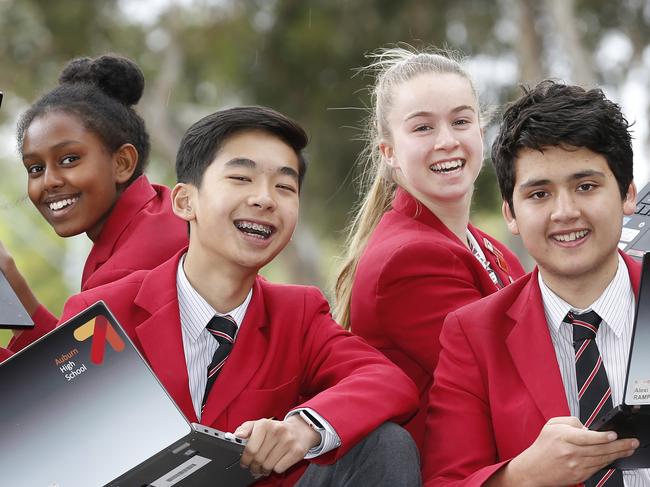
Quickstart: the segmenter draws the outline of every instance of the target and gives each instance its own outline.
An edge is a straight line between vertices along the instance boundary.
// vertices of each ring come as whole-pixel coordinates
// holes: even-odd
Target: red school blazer
[[[331,462],[339,458],[367,434],[386,421],[401,422],[414,413],[417,406],[416,389],[406,375],[361,339],[345,331],[330,317],[328,303],[317,288],[272,284],[258,276],[253,287],[253,295],[233,349],[210,394],[200,423],[225,431],[233,431],[245,421],[271,417],[282,419],[291,410],[299,406],[311,408],[327,419],[341,438],[341,447],[313,461]],[[70,298],[65,305],[62,321],[101,299],[105,301],[148,362],[164,386],[190,421],[197,422],[189,391],[187,369],[183,348],[175,273],[182,252],[152,271],[141,271],[116,282],[86,291]],[[271,476],[259,485],[293,485],[303,472],[307,462],[300,463],[287,474]],[[303,397],[311,398],[301,403]]]
[[[150,183],[146,176],[142,175],[135,180],[119,197],[98,238],[94,243],[84,267],[81,283],[82,291],[90,289],[119,279],[137,270],[152,269],[171,257],[188,244],[188,230],[186,222],[179,218],[173,213],[171,203],[171,191],[167,187]],[[41,304],[32,317],[36,328],[25,332],[10,342],[9,348],[15,353],[53,329],[58,319]]]
[[[409,375],[419,389],[420,407],[418,414],[405,425],[420,448],[424,438],[426,407],[440,348],[439,337],[443,322],[448,313],[495,292],[499,289],[473,254],[433,213],[400,187],[392,204],[392,208],[382,218],[370,239],[356,270],[351,299],[351,329],[383,353]],[[525,273],[516,256],[498,241],[470,225],[469,229],[481,247],[491,266],[505,286]]]
[[[502,291],[450,314],[446,320],[440,338],[442,350],[430,396],[425,445],[423,455],[423,473],[426,486],[480,486],[505,464],[532,444],[547,421],[554,417],[571,415],[545,314],[536,270]],[[641,265],[623,253],[634,291],[638,293]]]

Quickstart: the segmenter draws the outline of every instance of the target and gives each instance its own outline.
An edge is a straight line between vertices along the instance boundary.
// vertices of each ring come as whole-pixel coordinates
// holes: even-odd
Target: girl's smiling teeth
[[[80,197],[76,196],[75,197],[67,198],[49,202],[47,204],[50,210],[54,211],[58,211],[63,209],[75,203]]]
[[[439,173],[445,173],[453,171],[460,169],[465,165],[465,161],[461,159],[453,159],[455,160],[444,161],[431,164],[429,168],[434,172]]]
[[[553,239],[562,242],[570,242],[578,240],[583,238],[590,232],[587,230],[582,230],[563,234],[557,234],[552,236]]]
[[[272,235],[275,230],[273,226],[254,222],[250,221],[240,220],[236,220],[234,224],[238,230],[247,235],[257,238],[264,239],[268,239]]]

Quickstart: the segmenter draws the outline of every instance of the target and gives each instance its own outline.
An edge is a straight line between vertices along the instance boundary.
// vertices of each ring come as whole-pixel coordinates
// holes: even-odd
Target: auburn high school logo
[[[87,322],[79,327],[73,332],[74,338],[78,341],[82,342],[92,337],[91,348],[91,362],[97,365],[103,364],[105,350],[107,342],[116,352],[120,352],[124,349],[125,345],[123,341],[112,326],[108,322],[104,316],[99,316]]]

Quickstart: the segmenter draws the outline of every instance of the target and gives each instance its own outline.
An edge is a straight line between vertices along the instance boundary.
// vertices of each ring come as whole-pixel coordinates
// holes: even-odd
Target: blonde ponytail
[[[379,149],[380,142],[392,140],[386,117],[393,102],[393,93],[396,86],[421,74],[432,73],[455,73],[467,79],[474,89],[470,78],[457,60],[448,52],[436,49],[419,52],[410,46],[381,49],[366,56],[373,61],[360,70],[374,72],[375,82],[370,88],[372,100],[372,111],[369,115],[366,126],[366,148],[359,158],[363,170],[360,179],[360,192],[363,196],[347,229],[346,247],[335,286],[335,304],[333,308],[334,319],[346,329],[350,328],[350,309],[354,279],[359,261],[365,250],[369,239],[385,212],[389,209],[395,194],[396,185]]]

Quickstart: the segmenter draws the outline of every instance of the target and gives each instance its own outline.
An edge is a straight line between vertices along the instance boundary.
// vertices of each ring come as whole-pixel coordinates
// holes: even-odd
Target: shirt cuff
[[[320,434],[321,438],[320,444],[310,449],[307,453],[304,458],[309,459],[317,457],[326,453],[340,446],[341,442],[340,438],[329,422],[311,408],[301,408],[290,411],[286,416],[285,420],[294,415],[299,414],[303,420],[309,424],[314,430]]]

